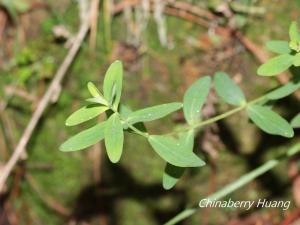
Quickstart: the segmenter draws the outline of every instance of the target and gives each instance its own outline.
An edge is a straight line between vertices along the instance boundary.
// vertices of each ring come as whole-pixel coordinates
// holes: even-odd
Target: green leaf
[[[163,188],[167,190],[168,190],[175,186],[175,185],[180,178],[183,174],[185,170],[185,168],[183,167],[178,167],[171,164],[167,163],[164,171],[163,178]],[[193,130],[190,130],[190,131],[183,133],[179,136],[179,143],[182,148],[182,150],[191,152],[193,151],[194,139],[194,134]]]
[[[92,82],[88,82],[87,86],[90,93],[93,97],[96,97],[101,96],[101,93],[97,88]]]
[[[275,135],[278,135],[290,138],[294,136],[294,132],[292,128],[288,122],[278,114],[266,107],[261,106],[257,105],[249,105],[247,108],[247,113],[251,120],[261,129],[267,133]]]
[[[246,100],[244,95],[242,91],[226,73],[221,72],[217,72],[214,77],[214,83],[215,89],[219,97],[221,97],[225,102],[229,104],[238,106],[246,103]]]
[[[112,102],[114,104],[112,104],[115,109],[117,109],[120,101],[122,89],[123,71],[123,69],[122,62],[117,60],[113,63],[110,66],[107,71],[105,75],[103,87],[104,97],[108,102]]]
[[[288,82],[288,83],[272,91],[266,95],[268,99],[273,100],[280,99],[285,97],[291,94],[295,91],[300,87],[300,83]]]
[[[107,123],[105,131],[105,144],[107,153],[109,158],[111,162],[116,163],[120,160],[122,154],[123,148],[124,135],[123,132],[123,127],[119,117],[118,113],[113,113],[115,114],[111,115],[107,121]]]
[[[177,102],[171,103],[170,103],[158,105],[156,106],[150,107],[135,111],[128,115],[127,122],[131,124],[134,124],[138,122],[144,122],[156,120],[166,116],[167,115],[173,112],[178,110],[182,107],[182,103]]]
[[[294,55],[293,61],[293,65],[296,67],[300,66],[300,53],[298,53]]]
[[[268,41],[266,44],[267,49],[275,53],[282,54],[288,54],[292,51],[291,50],[289,46],[289,43],[287,41],[277,40],[271,40],[273,41]]]
[[[73,126],[87,121],[96,117],[107,110],[108,110],[108,107],[104,106],[94,105],[89,105],[81,108],[70,115],[67,119],[65,124],[67,125],[65,126]]]
[[[163,178],[163,187],[165,190],[169,190],[173,187],[175,186],[175,185],[183,174],[184,174],[185,168],[183,167],[178,167],[171,164],[167,163],[164,171]]]
[[[300,128],[300,113],[299,113],[292,119],[291,124],[291,126],[294,128]]]
[[[197,167],[204,166],[205,162],[203,161],[196,155],[192,152],[182,149],[183,148],[181,147],[177,140],[168,136],[151,135],[148,139],[149,142],[158,155],[164,159],[166,161],[171,164],[175,166],[182,167]]]
[[[293,21],[290,26],[289,31],[290,40],[293,41],[299,42],[300,40],[300,35],[298,30],[298,26],[296,21]]]
[[[70,138],[66,141],[60,146],[60,151],[67,152],[80,150],[88,147],[95,144],[103,139],[106,125],[106,122],[103,122],[81,132]]]
[[[187,122],[191,125],[200,120],[200,112],[204,104],[210,89],[211,78],[208,76],[206,76],[199,79],[190,86],[187,90],[184,95],[183,102],[183,106],[184,116]]]
[[[104,105],[107,106],[109,105],[107,101],[102,97],[104,96],[97,96],[95,97],[86,99],[87,103],[88,102]]]
[[[127,106],[123,104],[121,104],[119,108],[119,112],[123,120],[127,120],[129,116],[132,112],[132,110]]]
[[[258,75],[265,76],[273,76],[281,73],[288,69],[293,63],[294,56],[287,54],[282,54],[284,55],[280,55],[269,60],[265,63],[260,66],[257,71]]]

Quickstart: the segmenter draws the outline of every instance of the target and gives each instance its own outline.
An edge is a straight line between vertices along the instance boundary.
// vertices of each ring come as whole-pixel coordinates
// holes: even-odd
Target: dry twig
[[[89,16],[86,16],[86,18],[81,25],[81,26],[75,39],[73,44],[63,62],[57,71],[48,89],[38,104],[38,105],[30,120],[11,157],[7,163],[1,171],[0,176],[0,193],[3,189],[6,181],[9,175],[16,164],[22,155],[25,150],[25,148],[32,135],[32,134],[40,119],[48,105],[51,101],[53,95],[55,95],[60,88],[61,82],[66,74],[66,73],[78,52],[83,41],[89,30],[90,24]]]

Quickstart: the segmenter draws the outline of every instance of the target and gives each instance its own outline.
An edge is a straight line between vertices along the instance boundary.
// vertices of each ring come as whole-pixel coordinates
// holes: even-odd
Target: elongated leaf
[[[288,69],[293,63],[294,56],[287,54],[282,54],[284,55],[280,55],[269,60],[265,63],[260,66],[257,71],[258,75],[265,76],[273,76],[281,73]]]
[[[171,164],[167,163],[164,171],[163,178],[163,187],[165,190],[169,190],[175,186],[175,185],[183,174],[184,174],[185,168],[183,167],[178,167]]]
[[[175,186],[175,185],[183,174],[185,170],[186,169],[182,167],[178,167],[171,164],[167,163],[164,171],[163,178],[163,185],[164,189],[168,190]],[[179,138],[180,150],[193,152],[194,138],[194,134],[193,130],[186,132],[181,134]]]
[[[108,102],[105,100],[103,96],[97,96],[95,97],[86,99],[87,102],[89,102],[103,105],[108,106],[109,106]]]
[[[123,69],[122,62],[117,60],[113,63],[110,66],[107,71],[105,75],[103,87],[104,97],[108,102],[112,102],[115,109],[117,109],[118,106],[120,101],[122,89],[123,71]]]
[[[210,88],[211,79],[208,75],[204,77],[199,79],[190,86],[187,90],[184,95],[183,104],[184,117],[189,124],[193,124],[198,121],[200,120],[200,112],[209,92]]]
[[[176,102],[172,103],[168,103],[146,108],[133,112],[128,116],[127,121],[128,123],[133,124],[139,122],[144,122],[156,120],[166,116],[167,115],[173,112],[178,110],[182,107],[182,103]]]
[[[116,163],[120,160],[122,154],[123,148],[124,135],[123,132],[123,127],[118,114],[114,113],[115,114],[111,115],[107,121],[107,123],[105,131],[105,144],[107,153],[109,158],[111,162]]]
[[[288,54],[292,51],[291,50],[289,46],[289,43],[287,41],[277,40],[271,40],[273,41],[268,41],[266,44],[267,49],[273,52],[280,54]]]
[[[97,88],[92,82],[88,82],[87,86],[90,93],[93,97],[101,96],[101,93]]]
[[[298,30],[297,22],[293,21],[290,26],[289,31],[289,36],[291,41],[295,41],[299,42],[300,40],[300,34]]]
[[[175,166],[182,167],[199,167],[205,165],[205,162],[203,161],[196,155],[192,152],[184,150],[179,150],[181,149],[180,145],[176,140],[172,138],[167,136],[151,135],[148,139],[149,142],[158,155],[160,156],[166,161],[171,164]]]
[[[288,83],[278,88],[267,94],[267,98],[271,100],[274,100],[283,98],[291,94],[298,89],[299,89],[300,85],[300,83],[288,82]]]
[[[257,105],[251,105],[247,107],[247,113],[251,120],[261,129],[267,133],[275,135],[278,135],[290,138],[294,136],[294,132],[292,128],[288,122],[278,114],[266,107],[261,106]]]
[[[70,138],[66,141],[60,146],[60,151],[67,152],[80,150],[88,147],[95,144],[103,139],[106,125],[106,122],[103,122],[81,132]]]
[[[89,105],[81,108],[70,115],[67,119],[65,124],[67,125],[65,126],[72,126],[77,125],[81,123],[85,122],[96,117],[107,110],[108,110],[108,107],[104,106],[94,105]]]
[[[294,128],[300,128],[300,113],[299,113],[292,119],[291,124],[291,126]]]
[[[221,97],[226,103],[238,106],[244,104],[246,101],[245,97],[242,91],[226,73],[221,72],[217,72],[214,77],[214,83],[215,89],[219,97]]]

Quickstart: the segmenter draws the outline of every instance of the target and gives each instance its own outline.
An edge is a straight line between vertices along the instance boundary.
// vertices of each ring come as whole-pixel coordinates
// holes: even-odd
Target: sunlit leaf
[[[280,55],[269,60],[265,63],[260,66],[257,71],[258,75],[265,76],[273,76],[281,73],[288,69],[293,63],[294,56],[287,54],[282,54],[284,55]]]
[[[103,96],[97,96],[95,97],[86,99],[87,103],[88,102],[104,105],[107,106],[109,105],[107,101],[105,100]]]
[[[146,108],[132,112],[128,117],[127,120],[128,123],[133,124],[139,122],[144,122],[156,120],[164,117],[169,114],[182,108],[182,103],[177,102],[171,103],[163,104]]]
[[[73,126],[87,121],[96,117],[107,110],[108,110],[108,107],[104,106],[94,105],[89,105],[81,108],[70,115],[67,119],[65,124],[67,125],[65,126]]]
[[[274,90],[267,94],[267,98],[271,100],[274,100],[283,98],[291,94],[298,89],[299,89],[300,85],[300,82],[296,83],[292,82],[288,82],[288,83]]]
[[[171,164],[175,166],[182,167],[199,167],[205,165],[205,162],[200,159],[200,158],[191,151],[183,150],[177,140],[168,136],[151,135],[148,139],[149,142],[158,155],[164,159],[166,161]]]
[[[190,86],[187,90],[184,95],[183,102],[183,106],[184,116],[186,120],[189,124],[193,124],[198,121],[200,120],[200,112],[209,92],[210,88],[211,79],[208,75],[199,79]]]
[[[294,128],[300,128],[300,113],[299,113],[292,119],[291,124],[291,126]]]
[[[113,62],[108,69],[105,75],[103,87],[104,97],[108,102],[113,102],[113,106],[116,110],[117,109],[120,101],[122,89],[123,71],[123,69],[122,62],[117,60],[118,61]]]
[[[105,131],[105,144],[107,153],[109,158],[111,162],[116,163],[120,160],[122,154],[123,148],[124,135],[123,132],[123,127],[118,114],[114,113],[115,114],[111,115],[107,121],[107,123]]]
[[[183,167],[178,167],[171,164],[167,163],[164,171],[163,178],[163,185],[164,189],[168,190],[175,186],[175,185],[180,178],[183,174],[185,170],[185,168]],[[191,131],[185,132],[180,134],[179,139],[180,148],[179,149],[184,151],[188,151],[192,152],[193,151],[194,137],[194,133],[192,129]]]
[[[93,97],[96,97],[101,95],[101,93],[97,88],[92,82],[88,82],[87,86],[90,93]]]
[[[81,132],[70,138],[66,141],[60,146],[60,150],[66,152],[75,151],[83,149],[95,144],[103,139],[106,125],[106,122],[102,122],[92,127]]]
[[[299,51],[300,49],[299,50],[300,45],[299,47],[300,41],[300,34],[298,30],[298,27],[297,22],[293,21],[290,26],[289,31],[290,40],[289,47],[294,50],[297,51]]]
[[[214,77],[214,83],[215,89],[219,97],[221,97],[226,103],[238,106],[239,105],[243,105],[246,101],[245,97],[242,91],[226,73],[221,72],[217,72]]]
[[[289,36],[291,41],[300,41],[300,34],[298,30],[298,27],[297,22],[293,21],[290,26],[289,31]]]
[[[273,41],[268,41],[266,44],[267,49],[275,53],[282,54],[288,54],[292,51],[291,50],[289,46],[289,43],[287,41],[275,40],[271,40]]]
[[[270,109],[269,108],[257,105],[249,105],[247,108],[247,113],[251,120],[261,129],[267,133],[275,135],[278,135],[290,138],[294,136],[294,132],[291,126],[286,120],[276,113]]]

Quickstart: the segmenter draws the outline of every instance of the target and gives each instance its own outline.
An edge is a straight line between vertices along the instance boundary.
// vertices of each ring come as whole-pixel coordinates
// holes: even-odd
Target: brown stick
[[[56,93],[60,86],[61,82],[66,74],[67,71],[74,59],[77,54],[84,39],[88,32],[90,26],[90,22],[89,18],[87,18],[82,24],[77,35],[73,44],[63,62],[57,71],[48,89],[38,104],[37,108],[33,114],[22,136],[19,141],[17,146],[14,151],[12,156],[4,167],[0,174],[0,192],[2,191],[6,181],[8,177],[15,165],[18,161],[23,153],[28,142],[31,136],[43,113],[48,105],[51,101],[52,96]]]
[[[89,44],[90,44],[90,48],[93,49],[96,47],[97,30],[98,18],[99,12],[98,7],[99,9],[100,0],[93,0],[91,3],[91,23]]]

